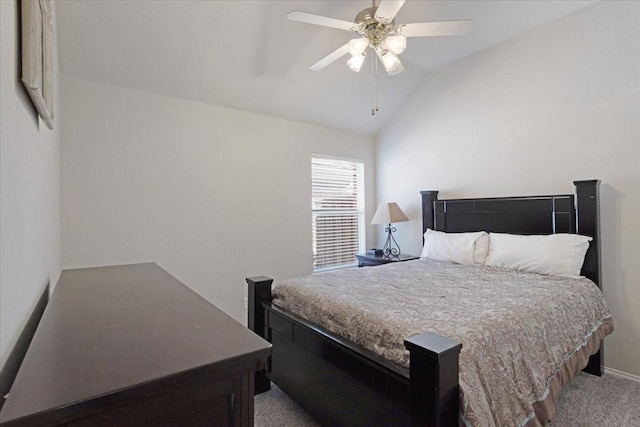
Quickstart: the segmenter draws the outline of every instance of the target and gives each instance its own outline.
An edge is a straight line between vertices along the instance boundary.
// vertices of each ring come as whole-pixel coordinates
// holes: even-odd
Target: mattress
[[[469,426],[541,425],[553,418],[557,396],[561,387],[586,365],[589,356],[598,350],[602,338],[613,331],[612,319],[600,289],[587,278],[574,279],[479,266],[472,266],[422,259],[369,268],[349,269],[304,276],[277,284],[273,289],[273,304],[300,316],[366,348],[405,368],[409,366],[409,355],[404,346],[404,340],[410,336],[429,331],[458,340],[463,344],[460,356],[460,402],[462,419]]]

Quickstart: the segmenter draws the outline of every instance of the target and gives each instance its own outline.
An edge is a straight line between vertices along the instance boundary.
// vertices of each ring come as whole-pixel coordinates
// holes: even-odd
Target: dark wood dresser
[[[272,346],[211,304],[155,264],[132,265],[89,268],[63,271],[38,327],[0,414],[0,425],[4,426],[205,426],[253,426],[254,371],[264,369]]]

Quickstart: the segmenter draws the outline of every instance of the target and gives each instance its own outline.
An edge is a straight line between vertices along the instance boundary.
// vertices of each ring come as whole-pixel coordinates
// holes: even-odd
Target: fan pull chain
[[[371,113],[373,117],[379,110],[378,103],[378,62],[375,57],[372,63],[372,106]]]

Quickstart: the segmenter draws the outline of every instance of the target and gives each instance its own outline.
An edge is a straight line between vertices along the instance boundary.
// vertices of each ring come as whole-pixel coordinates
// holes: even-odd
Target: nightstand
[[[395,262],[399,262],[419,259],[419,256],[417,256],[406,254],[401,254],[396,257],[389,257],[369,255],[364,255],[358,254],[354,256],[358,259],[358,267],[375,266]]]

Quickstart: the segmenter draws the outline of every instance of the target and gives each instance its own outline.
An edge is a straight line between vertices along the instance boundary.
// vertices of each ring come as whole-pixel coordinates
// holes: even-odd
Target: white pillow
[[[424,235],[424,244],[421,257],[426,258],[443,261],[448,261],[466,265],[483,264],[488,252],[489,246],[489,236],[485,231],[466,233],[448,233],[427,229]]]
[[[576,278],[580,276],[580,272],[591,237],[574,234],[526,235],[518,235],[498,233],[489,233],[490,243],[488,258],[486,258],[485,265],[531,272],[548,275],[552,275]]]
[[[488,255],[490,246],[490,242],[489,233],[482,231],[480,237],[475,241],[474,254],[473,256],[474,264],[478,264],[483,265]],[[474,232],[469,234],[475,234]]]

